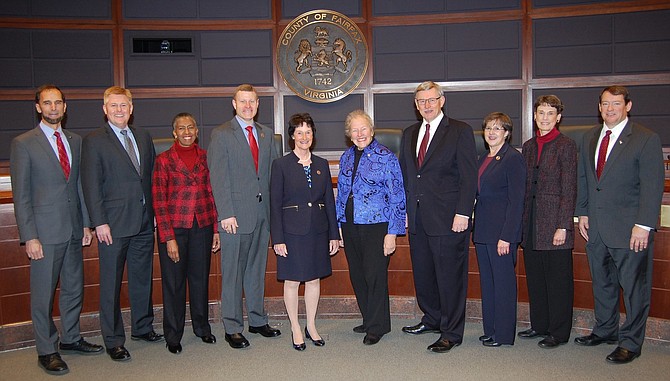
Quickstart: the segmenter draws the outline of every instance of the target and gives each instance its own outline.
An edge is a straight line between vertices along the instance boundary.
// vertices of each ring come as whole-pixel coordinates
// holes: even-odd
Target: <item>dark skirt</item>
[[[277,256],[277,280],[288,280],[304,282],[328,276],[332,273],[331,261],[329,253],[329,247],[328,230],[318,234],[311,231],[306,235],[295,235],[284,233],[284,238],[288,253],[287,257]]]

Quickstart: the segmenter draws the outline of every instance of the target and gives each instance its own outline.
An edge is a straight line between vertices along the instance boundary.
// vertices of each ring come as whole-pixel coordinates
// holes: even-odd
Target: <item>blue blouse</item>
[[[354,146],[345,151],[340,159],[338,181],[338,191],[336,201],[337,220],[339,224],[346,222],[345,209],[348,196],[353,192],[354,224],[371,224],[388,222],[388,234],[405,234],[406,210],[406,203],[402,175],[398,159],[389,149],[374,140],[364,149],[352,184],[352,176],[354,161]]]

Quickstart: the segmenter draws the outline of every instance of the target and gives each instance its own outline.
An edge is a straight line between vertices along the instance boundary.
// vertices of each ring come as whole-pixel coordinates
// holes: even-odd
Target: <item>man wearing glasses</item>
[[[406,194],[410,248],[417,302],[424,315],[417,325],[403,327],[402,331],[409,334],[440,333],[440,338],[428,347],[429,352],[445,353],[462,342],[464,329],[467,285],[468,253],[471,227],[470,218],[472,214],[477,184],[476,150],[472,128],[466,123],[448,117],[441,111],[446,102],[441,86],[431,81],[420,83],[415,92],[415,105],[424,120],[404,130],[401,143],[400,160]]]

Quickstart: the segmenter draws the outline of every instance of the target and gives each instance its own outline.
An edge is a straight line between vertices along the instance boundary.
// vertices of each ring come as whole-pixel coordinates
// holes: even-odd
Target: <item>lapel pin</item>
[[[322,171],[318,170],[316,171],[317,175],[320,175],[322,173],[320,172]]]
[[[501,157],[500,156],[496,156],[495,158],[497,161],[501,160]]]
[[[261,138],[264,138],[265,136],[264,132],[263,134],[262,132],[260,135]]]

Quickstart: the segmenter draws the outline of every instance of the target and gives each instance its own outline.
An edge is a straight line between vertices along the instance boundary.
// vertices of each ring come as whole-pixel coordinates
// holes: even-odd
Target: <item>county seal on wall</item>
[[[309,101],[321,103],[333,102],[343,98],[353,91],[361,82],[367,69],[367,43],[363,34],[357,25],[347,17],[337,12],[328,10],[316,10],[302,14],[289,23],[279,37],[277,53],[277,65],[279,72],[287,85],[295,94]]]

